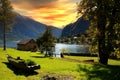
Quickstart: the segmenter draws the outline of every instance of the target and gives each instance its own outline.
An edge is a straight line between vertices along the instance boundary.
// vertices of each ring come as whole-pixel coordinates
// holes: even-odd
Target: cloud
[[[29,9],[42,8],[50,8],[54,6],[58,0],[11,0],[11,2],[12,2],[14,6],[16,6],[20,8]]]
[[[33,19],[46,24],[60,27],[60,26],[68,24],[73,21],[75,20],[76,14],[76,2],[80,0],[11,0],[13,7],[15,11],[21,14],[32,18]]]

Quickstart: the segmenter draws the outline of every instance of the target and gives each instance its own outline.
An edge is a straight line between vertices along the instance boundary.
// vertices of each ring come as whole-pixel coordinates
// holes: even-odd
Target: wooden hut
[[[21,40],[19,43],[18,41],[17,48],[18,50],[29,51],[37,51],[38,47],[35,41],[36,40],[30,39],[25,39]]]

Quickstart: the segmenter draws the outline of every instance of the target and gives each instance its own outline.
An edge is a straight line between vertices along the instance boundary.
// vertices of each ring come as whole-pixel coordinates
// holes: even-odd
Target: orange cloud
[[[76,15],[77,17],[76,10],[76,2],[80,1],[78,0],[11,0],[14,10],[19,13],[23,15],[28,16],[33,19],[40,22],[48,25],[52,25],[58,27],[63,27],[63,25],[66,25],[76,20]]]
[[[59,18],[67,16],[69,14],[55,14],[57,15],[53,15],[42,17],[45,19],[55,20]]]

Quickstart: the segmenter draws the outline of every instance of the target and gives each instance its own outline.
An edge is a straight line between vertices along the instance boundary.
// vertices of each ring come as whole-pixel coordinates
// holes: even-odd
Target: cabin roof
[[[17,43],[20,44],[26,44],[32,40],[34,39],[23,39],[19,42]]]

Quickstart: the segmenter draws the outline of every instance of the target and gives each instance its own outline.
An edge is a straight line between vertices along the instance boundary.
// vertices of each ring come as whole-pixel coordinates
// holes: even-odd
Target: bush
[[[29,59],[28,58],[25,62],[25,64],[28,66],[35,65],[37,64],[33,61]]]

